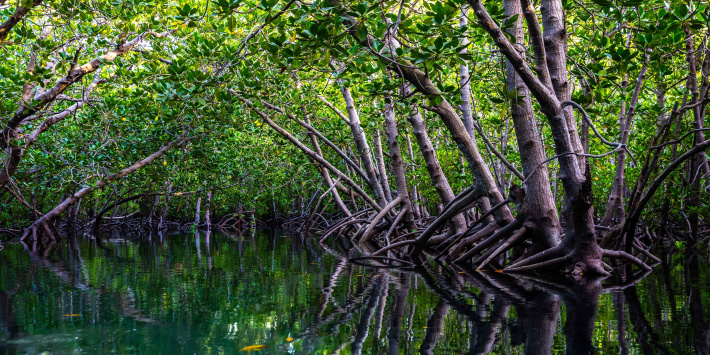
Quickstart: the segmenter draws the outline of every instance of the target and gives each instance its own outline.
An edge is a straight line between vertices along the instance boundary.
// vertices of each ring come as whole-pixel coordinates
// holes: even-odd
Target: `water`
[[[619,278],[567,287],[541,280],[517,278],[494,272],[481,273],[429,263],[413,270],[380,269],[350,264],[311,241],[306,242],[265,232],[240,236],[217,234],[153,236],[151,240],[115,239],[102,248],[91,240],[65,241],[46,250],[31,253],[32,245],[8,244],[0,252],[0,354],[46,353],[233,354],[250,345],[265,345],[260,354],[389,354],[508,354],[583,353],[676,354],[707,353],[710,333],[708,266],[706,256],[683,252],[666,258],[666,262],[634,286],[625,287]]]

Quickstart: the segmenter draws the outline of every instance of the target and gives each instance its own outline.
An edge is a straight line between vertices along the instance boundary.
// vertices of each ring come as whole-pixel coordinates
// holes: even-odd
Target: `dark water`
[[[6,245],[0,252],[0,354],[47,353],[233,354],[250,345],[269,345],[258,353],[268,354],[418,354],[538,354],[553,353],[676,354],[707,353],[710,333],[708,266],[706,256],[679,251],[633,287],[628,285],[632,275],[567,287],[544,280],[516,278],[495,272],[474,272],[430,263],[412,270],[378,269],[350,264],[312,242],[301,243],[280,234],[248,233],[240,237],[217,234],[153,236],[151,241],[127,238],[110,242],[104,250],[89,240],[62,243],[47,250],[31,252],[21,244]]]

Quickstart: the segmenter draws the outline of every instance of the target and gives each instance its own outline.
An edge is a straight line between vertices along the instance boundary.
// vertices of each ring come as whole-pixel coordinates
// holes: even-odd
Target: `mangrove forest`
[[[0,354],[47,353],[229,354],[250,352],[276,354],[710,354],[710,181],[708,105],[710,101],[710,8],[706,1],[645,0],[0,0]]]

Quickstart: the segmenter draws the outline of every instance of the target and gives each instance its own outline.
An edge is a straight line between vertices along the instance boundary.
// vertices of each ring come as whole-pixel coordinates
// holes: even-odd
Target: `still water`
[[[102,247],[90,240],[65,241],[46,250],[32,251],[32,245],[12,244],[0,249],[0,354],[130,353],[137,354],[238,354],[251,345],[256,354],[540,354],[551,353],[678,354],[707,353],[710,340],[710,311],[707,255],[685,252],[667,256],[655,270],[633,286],[633,275],[567,286],[537,278],[515,278],[505,274],[443,267],[432,262],[407,270],[373,268],[348,263],[336,249],[327,250],[310,240],[303,243],[277,232],[247,232],[243,235],[209,234],[195,234],[113,239]]]

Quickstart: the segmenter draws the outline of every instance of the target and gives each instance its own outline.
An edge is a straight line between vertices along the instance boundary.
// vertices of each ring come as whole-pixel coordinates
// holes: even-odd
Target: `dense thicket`
[[[228,1],[1,1],[0,45],[4,54],[0,70],[1,119],[0,222],[7,237],[43,238],[65,233],[64,225],[96,232],[123,220],[139,219],[141,227],[164,228],[180,223],[240,223],[249,210],[259,216],[298,215],[302,232],[320,228],[324,237],[346,235],[357,241],[387,248],[373,253],[384,262],[409,246],[414,253],[431,246],[456,261],[472,260],[479,267],[503,262],[500,255],[512,255],[511,272],[566,264],[573,273],[607,273],[602,257],[622,258],[646,269],[647,246],[662,241],[669,230],[682,230],[683,238],[697,245],[706,233],[709,197],[705,129],[710,69],[708,9],[704,2],[527,0],[481,1]]]

